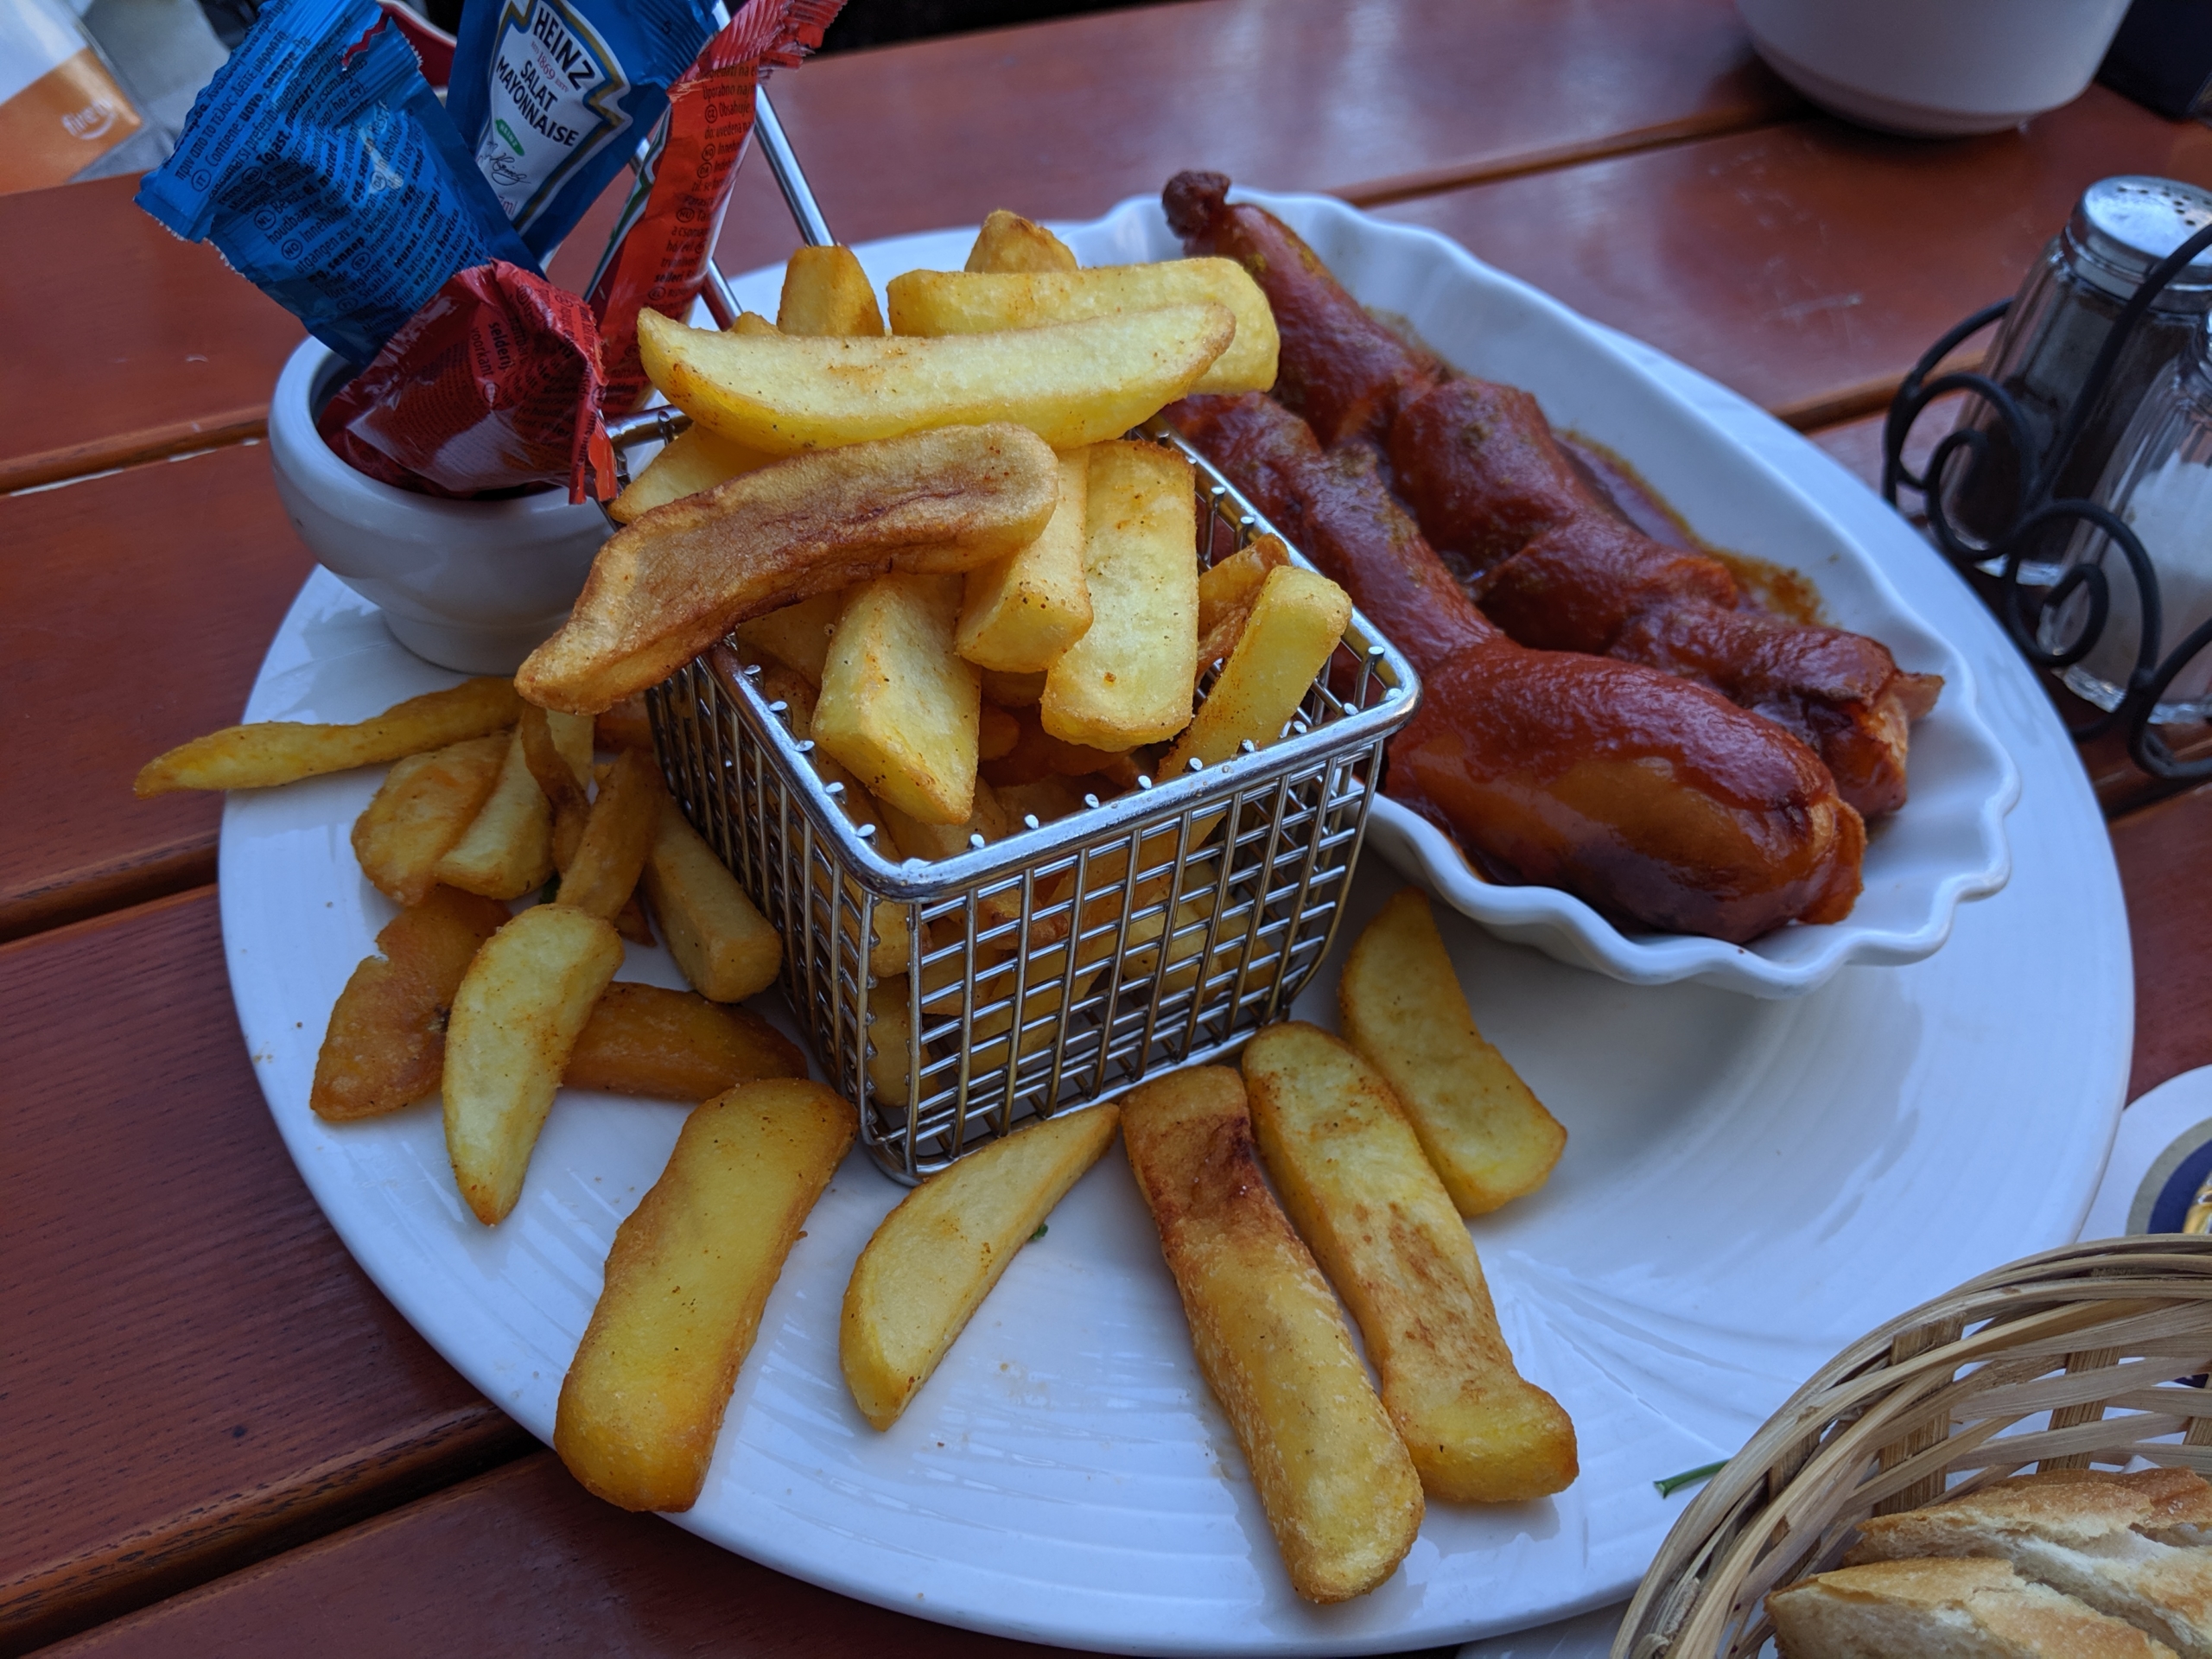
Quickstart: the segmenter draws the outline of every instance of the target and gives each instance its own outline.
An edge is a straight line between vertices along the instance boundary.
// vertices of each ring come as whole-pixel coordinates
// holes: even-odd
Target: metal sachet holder
[[[2163,623],[2158,577],[2143,543],[2120,517],[2097,501],[2051,496],[2051,485],[2110,378],[2127,339],[2162,290],[2212,244],[2212,226],[2193,234],[2149,271],[2120,314],[2068,410],[2050,461],[2039,472],[2023,469],[2015,514],[2004,531],[1980,545],[1963,539],[1945,507],[1943,481],[1951,456],[1966,449],[1969,466],[1981,465],[1988,452],[1987,436],[1979,430],[1955,429],[1937,442],[1923,473],[1915,474],[1903,461],[1911,427],[1929,404],[1952,392],[1971,391],[1995,408],[2017,455],[2036,453],[2031,427],[2013,397],[1987,376],[1962,371],[1927,378],[1963,341],[2005,316],[2013,301],[2000,302],[1974,314],[1931,346],[1904,378],[1887,413],[1883,440],[1882,498],[1895,508],[1900,483],[1920,492],[1929,531],[1944,555],[1964,571],[1986,560],[2003,561],[1995,609],[2017,649],[2036,668],[2056,671],[2083,661],[2094,649],[2112,613],[2109,579],[2097,563],[2076,563],[2047,589],[2031,591],[2019,582],[2023,558],[2044,527],[2071,521],[2100,530],[2126,563],[2139,600],[2140,628],[2134,662],[2120,702],[2110,713],[2069,731],[2077,742],[2088,742],[2119,727],[2126,729],[2129,755],[2147,774],[2188,783],[2212,777],[2212,757],[2181,761],[2151,722],[2167,688],[2190,660],[2212,644],[2212,619],[2197,626],[2169,653],[2162,655]],[[2070,644],[2045,647],[2044,620],[2079,594],[2088,609]]]
[[[1286,1010],[1327,954],[1357,862],[1389,737],[1413,715],[1420,689],[1412,666],[1356,613],[1280,742],[1168,779],[1139,778],[1135,788],[1048,823],[1029,816],[1016,832],[948,860],[889,861],[876,848],[876,825],[855,821],[788,725],[786,707],[760,692],[760,666],[734,634],[646,695],[658,754],[674,799],[784,938],[782,985],[832,1084],[859,1105],[863,1142],[887,1173],[912,1184],[1030,1118],[1116,1097],[1152,1074],[1222,1057]],[[1133,435],[1173,448],[1193,466],[1202,565],[1276,534],[1299,565],[1313,568],[1181,435],[1158,420]],[[766,93],[758,97],[755,133],[804,241],[820,246],[833,238]],[[659,407],[608,421],[619,459],[635,444],[670,440],[690,424],[680,410]],[[740,312],[726,279],[710,259],[702,298],[723,327]],[[1201,700],[1220,671],[1208,664],[1198,681]]]

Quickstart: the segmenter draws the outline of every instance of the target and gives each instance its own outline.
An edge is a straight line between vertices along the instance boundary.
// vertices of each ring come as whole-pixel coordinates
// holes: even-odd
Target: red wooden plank
[[[1173,172],[1196,165],[1220,168],[1255,187],[1329,192],[1366,203],[1773,120],[1799,105],[1756,59],[1728,0],[1194,0],[834,56],[775,77],[771,91],[835,232],[847,242],[973,222],[1001,206],[1035,217],[1090,218],[1129,194],[1157,192]],[[757,157],[743,168],[721,250],[728,270],[783,259],[792,245],[787,216]]]
[[[1431,226],[1590,315],[1650,341],[1804,429],[1880,410],[1905,372],[1934,339],[1980,305],[2009,294],[2088,184],[2113,173],[2150,173],[2212,186],[2212,133],[2196,123],[2169,123],[2098,86],[2073,105],[2003,135],[1937,142],[1883,137],[1821,117],[1382,207],[1382,217]]]
[[[270,639],[311,566],[273,493],[265,447],[253,444],[0,499],[0,658],[10,664],[5,724],[16,785],[10,809],[0,814],[0,939],[212,879],[220,798],[185,794],[136,801],[130,783],[143,761],[189,737],[238,720]]]
[[[10,1500],[0,1510],[0,1652],[36,1645],[476,1471],[524,1447],[527,1437],[429,1351],[353,1265],[291,1166],[263,1103],[232,1009],[213,890],[204,889],[0,948],[0,1075],[7,1078],[9,1157],[0,1163],[0,1325],[7,1333],[0,1452]]]
[[[167,1659],[313,1651],[321,1659],[409,1653],[589,1654],[612,1659],[683,1659],[709,1653],[735,1659],[889,1654],[906,1659],[1021,1659],[1065,1651],[969,1633],[839,1597],[725,1553],[654,1517],[626,1514],[589,1497],[545,1452],[91,1633],[55,1650],[53,1659]]]
[[[2137,1007],[2135,1053],[2130,1084],[2131,1099],[2182,1071],[2212,1063],[2212,887],[2201,876],[2212,847],[2212,785],[2161,802],[2114,823],[2111,830],[2126,897],[2134,958]]]
[[[304,333],[289,315],[226,267],[210,246],[185,245],[131,204],[137,177],[121,177],[0,197],[0,492],[250,435],[261,430],[278,368]]]

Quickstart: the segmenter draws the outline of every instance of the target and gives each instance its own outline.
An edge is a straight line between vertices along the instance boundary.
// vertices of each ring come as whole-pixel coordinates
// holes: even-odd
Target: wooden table
[[[350,1262],[280,1149],[230,1009],[214,898],[215,801],[133,802],[127,780],[147,755],[238,715],[265,644],[309,565],[278,509],[256,435],[296,325],[202,249],[174,243],[111,181],[0,199],[0,660],[8,664],[10,801],[0,827],[0,1050],[12,1152],[0,1177],[0,1654],[75,1637],[73,1653],[165,1655],[359,1651],[999,1654],[1018,1649],[838,1599],[596,1503],[422,1343]],[[1871,477],[1877,410],[1929,339],[2016,281],[2082,187],[2111,172],[2159,173],[2212,185],[2212,132],[2159,119],[2101,89],[2015,133],[1938,144],[1876,137],[1807,111],[1753,60],[1728,1],[1198,0],[824,60],[776,80],[778,100],[838,232],[850,241],[976,219],[993,207],[1082,218],[1198,163],[1268,188],[1323,190],[1456,236],[1478,254],[1740,389]],[[2212,894],[2193,868],[2212,827],[2212,791],[2158,800],[2137,785],[2112,827],[2134,926],[2139,1006],[2135,1090],[2212,1058]],[[742,174],[722,248],[733,270],[780,257],[792,243],[785,213],[757,164]]]

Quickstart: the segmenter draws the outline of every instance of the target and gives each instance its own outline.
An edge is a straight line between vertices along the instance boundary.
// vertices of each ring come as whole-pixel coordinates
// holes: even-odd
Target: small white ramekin
[[[350,588],[378,607],[392,635],[410,652],[435,664],[471,674],[508,674],[564,620],[611,526],[596,503],[571,505],[557,487],[495,501],[448,501],[389,486],[354,471],[330,449],[315,429],[315,416],[349,373],[344,361],[311,338],[294,352],[279,377],[269,419],[269,439],[277,491],[294,528],[315,557]]]

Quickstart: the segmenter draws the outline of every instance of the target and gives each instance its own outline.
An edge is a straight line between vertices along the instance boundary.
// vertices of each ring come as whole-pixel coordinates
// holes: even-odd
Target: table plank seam
[[[9,1659],[416,1502],[529,1454],[538,1442],[486,1401],[455,1408],[401,1434],[303,1468],[280,1484],[215,1499],[64,1562],[43,1563],[0,1585],[0,1659]]]

